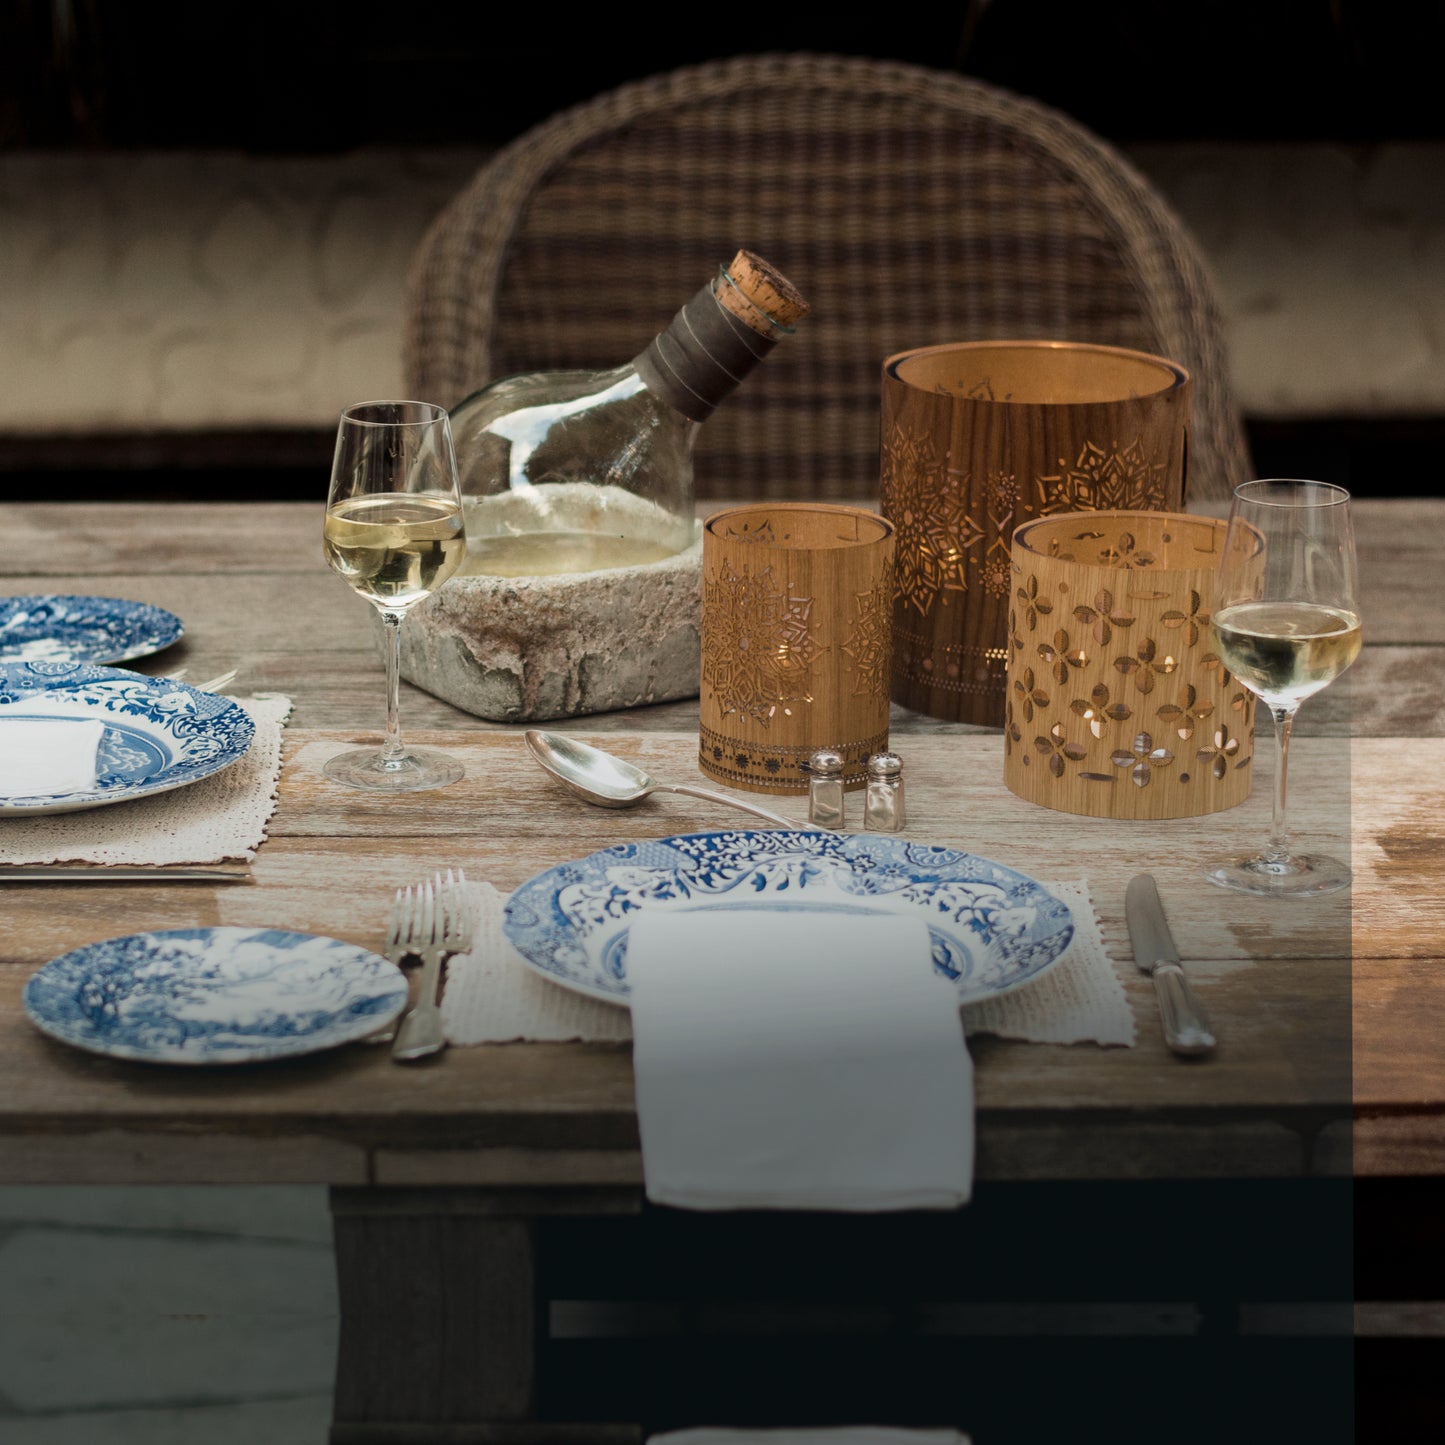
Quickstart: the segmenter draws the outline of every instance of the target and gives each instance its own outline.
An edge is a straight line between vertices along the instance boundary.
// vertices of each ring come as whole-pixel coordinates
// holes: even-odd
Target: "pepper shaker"
[[[844,825],[844,799],[843,758],[838,752],[826,749],[813,752],[809,764],[809,822],[812,826],[831,829],[841,829]]]
[[[889,751],[870,755],[867,764],[867,777],[865,801],[865,828],[870,831],[897,832],[905,826],[905,805],[901,758]]]

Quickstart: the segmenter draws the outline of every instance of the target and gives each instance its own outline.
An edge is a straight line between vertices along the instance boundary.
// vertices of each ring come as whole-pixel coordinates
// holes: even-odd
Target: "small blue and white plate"
[[[26,1014],[41,1031],[60,1041],[94,1053],[143,1062],[194,1065],[241,1064],[307,1054],[359,1040],[397,1019],[407,1001],[407,985],[401,971],[381,957],[344,941],[287,931],[218,927],[148,932],[98,942],[50,961],[30,978],[23,994]]]
[[[150,604],[110,597],[62,595],[29,595],[0,598],[0,663],[27,662],[63,662],[114,663],[153,654],[173,644],[183,633],[183,624],[175,614]]]
[[[254,737],[254,724],[249,714],[233,700],[176,682],[152,678],[121,669],[72,663],[0,663],[0,720],[99,719],[104,723],[95,787],[82,792],[31,796],[0,794],[0,816],[50,814],[91,808],[178,788],[215,774],[244,756]]]
[[[762,830],[695,833],[613,847],[548,870],[519,887],[506,906],[504,931],[527,963],[550,980],[593,997],[625,1005],[629,992],[625,966],[628,925],[639,909],[710,910],[734,906],[797,912],[922,915],[928,923],[935,969],[954,981],[961,1004],[993,997],[1030,982],[1056,963],[1074,938],[1070,908],[1041,884],[1014,869],[963,851],[880,835],[806,831]]]

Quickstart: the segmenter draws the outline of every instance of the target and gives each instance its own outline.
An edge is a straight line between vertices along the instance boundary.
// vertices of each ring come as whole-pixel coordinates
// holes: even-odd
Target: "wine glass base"
[[[380,749],[358,749],[336,755],[323,766],[322,772],[332,780],[348,786],[371,791],[393,793],[418,791],[443,787],[459,781],[464,775],[463,766],[445,753],[429,749],[409,749],[396,759],[385,759]]]
[[[1205,870],[1204,876],[1212,883],[1229,890],[1263,896],[1307,897],[1331,893],[1351,886],[1352,870],[1342,861],[1327,856],[1306,854],[1275,861],[1260,857],[1246,859]]]

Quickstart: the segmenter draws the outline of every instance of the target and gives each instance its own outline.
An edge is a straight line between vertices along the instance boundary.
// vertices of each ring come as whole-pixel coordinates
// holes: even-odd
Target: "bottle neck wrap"
[[[674,409],[696,422],[706,421],[718,404],[771,352],[777,338],[763,336],[719,304],[709,282],[680,309],[666,329],[632,362],[645,384]]]

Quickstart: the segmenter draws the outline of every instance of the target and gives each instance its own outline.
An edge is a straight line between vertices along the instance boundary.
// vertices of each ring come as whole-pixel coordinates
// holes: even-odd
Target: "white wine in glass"
[[[1358,656],[1362,641],[1348,491],[1330,484],[1304,480],[1264,479],[1236,487],[1217,577],[1216,603],[1210,625],[1216,652],[1224,666],[1266,705],[1276,728],[1277,758],[1271,839],[1262,854],[1208,868],[1205,875],[1218,885],[1238,891],[1275,896],[1307,896],[1335,891],[1351,884],[1351,870],[1345,862],[1318,854],[1296,854],[1290,850],[1286,820],[1288,748],[1294,717],[1302,702],[1341,675]]]
[[[381,400],[348,408],[341,416],[323,532],[324,550],[329,566],[378,609],[385,625],[388,697],[386,738],[382,748],[353,750],[336,756],[323,767],[328,777],[351,786],[389,793],[444,787],[464,776],[462,766],[446,753],[403,746],[399,724],[400,628],[408,609],[436,589],[458,569],[466,550],[453,444],[446,411],[432,403]]]

